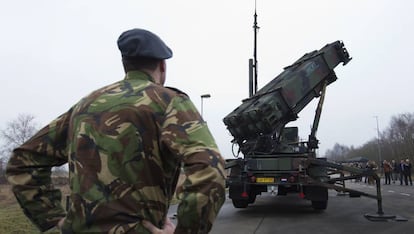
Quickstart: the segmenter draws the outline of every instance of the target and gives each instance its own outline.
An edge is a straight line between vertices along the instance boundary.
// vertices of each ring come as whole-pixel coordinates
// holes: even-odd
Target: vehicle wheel
[[[246,200],[242,200],[232,199],[233,206],[236,208],[246,208],[248,206],[248,202],[250,201]]]
[[[248,199],[248,203],[251,204],[255,202],[256,198],[256,194],[251,194]]]
[[[286,188],[283,186],[278,186],[277,195],[282,196],[286,196],[287,194],[287,188]]]
[[[324,201],[312,201],[312,205],[313,209],[318,210],[325,210],[327,207],[328,201],[326,200]]]

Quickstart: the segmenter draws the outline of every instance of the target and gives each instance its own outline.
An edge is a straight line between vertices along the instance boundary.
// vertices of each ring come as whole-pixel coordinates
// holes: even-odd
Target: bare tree
[[[13,149],[22,144],[26,141],[36,133],[38,129],[38,124],[34,121],[35,117],[30,114],[19,114],[17,118],[7,123],[5,129],[0,130],[0,138],[3,144],[0,147],[0,175],[4,175],[4,169],[7,161]]]
[[[328,149],[325,154],[325,156],[331,160],[338,161],[340,161],[346,159],[349,152],[350,152],[350,148],[347,146],[336,143],[332,149]]]
[[[414,155],[414,113],[406,113],[395,116],[391,119],[390,127],[386,131],[386,139],[391,147],[394,157],[400,159],[409,158],[412,160],[414,159],[413,155]]]
[[[399,160],[408,158],[412,161],[414,161],[414,113],[404,113],[392,117],[389,126],[380,135],[380,147],[382,158],[389,161],[393,159],[399,161]],[[379,161],[378,148],[378,140],[374,138],[365,143],[361,146],[354,148],[336,144],[332,149],[328,149],[325,155],[332,160],[361,156],[365,157],[371,160]]]

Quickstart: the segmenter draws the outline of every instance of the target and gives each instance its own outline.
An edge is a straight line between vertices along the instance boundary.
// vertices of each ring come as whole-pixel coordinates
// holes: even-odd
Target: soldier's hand
[[[57,225],[58,229],[60,229],[61,230],[63,226],[65,220],[65,216],[64,218],[60,219]]]
[[[174,233],[176,227],[174,223],[172,223],[170,219],[167,217],[165,221],[165,225],[164,225],[163,229],[160,229],[155,226],[150,222],[145,220],[142,222],[143,226],[148,229],[151,233],[156,234],[170,234]]]

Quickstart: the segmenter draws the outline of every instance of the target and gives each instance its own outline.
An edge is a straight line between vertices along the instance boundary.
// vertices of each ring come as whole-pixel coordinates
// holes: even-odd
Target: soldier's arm
[[[51,169],[55,166],[60,166],[67,162],[66,147],[66,142],[69,113],[69,111],[58,118],[42,129],[26,142],[22,145],[14,150],[7,165],[6,174],[8,180],[17,199],[25,214],[40,230],[44,231],[55,226],[61,218],[65,216],[65,212],[61,204],[61,192],[53,187],[51,179]]]
[[[191,101],[185,97],[177,97],[169,104],[167,111],[167,118],[164,124],[163,138],[168,146],[179,155],[183,157],[183,165],[186,178],[184,182],[178,190],[178,195],[181,201],[178,207],[177,215],[178,221],[176,229],[176,233],[208,233],[225,199],[224,176],[224,161],[219,152],[216,144],[206,124],[201,118],[198,112]]]

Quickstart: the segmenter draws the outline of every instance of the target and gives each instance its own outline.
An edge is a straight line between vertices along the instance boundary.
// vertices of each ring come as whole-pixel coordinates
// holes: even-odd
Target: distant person
[[[409,181],[411,186],[413,185],[412,181],[411,174],[412,165],[409,159],[408,158],[405,160],[404,169],[404,179],[405,185],[409,185],[408,184]]]
[[[400,179],[400,185],[403,185],[403,181],[405,181],[405,163],[404,159],[401,159],[399,165],[398,164]],[[407,184],[408,186],[408,181]]]
[[[399,175],[399,171],[398,164],[394,159],[391,161],[392,171],[392,178],[394,185],[397,180]]]
[[[391,180],[392,168],[391,164],[386,160],[384,160],[382,164],[383,164],[383,168],[385,177],[385,184],[388,185],[386,184],[391,184]]]
[[[121,34],[118,41],[125,73],[125,78],[95,91],[81,100],[22,145],[14,150],[7,167],[7,175],[17,199],[28,217],[42,232],[58,225],[63,233],[208,233],[225,199],[224,176],[224,161],[206,124],[187,95],[177,89],[164,87],[166,76],[166,59],[172,57],[172,50],[156,35],[144,29],[132,29]],[[61,204],[61,192],[51,185],[51,169],[69,162],[69,176],[71,192],[71,205],[66,214]],[[182,164],[186,180],[177,191],[180,201],[177,212],[177,226],[171,222],[167,216],[169,205],[175,191]]]
[[[371,160],[367,162],[367,168],[373,170],[375,173],[378,169],[378,167],[376,163],[374,163],[376,162]],[[374,180],[375,181],[373,176],[369,176],[367,177],[368,181],[369,186],[370,185],[374,184]]]
[[[364,169],[365,168],[366,169],[370,169],[370,161],[366,162]],[[365,175],[364,178],[364,183],[367,183],[368,181],[369,176]]]
[[[358,169],[363,169],[364,167],[363,162],[362,164],[361,162],[357,164]],[[364,177],[361,176],[357,178],[356,181],[358,182],[362,182],[362,178]]]
[[[352,165],[352,167],[360,169],[362,167],[360,163],[356,162]],[[362,181],[362,177],[357,177],[356,179],[355,177],[355,182],[359,182]],[[352,172],[351,175],[354,175]]]

